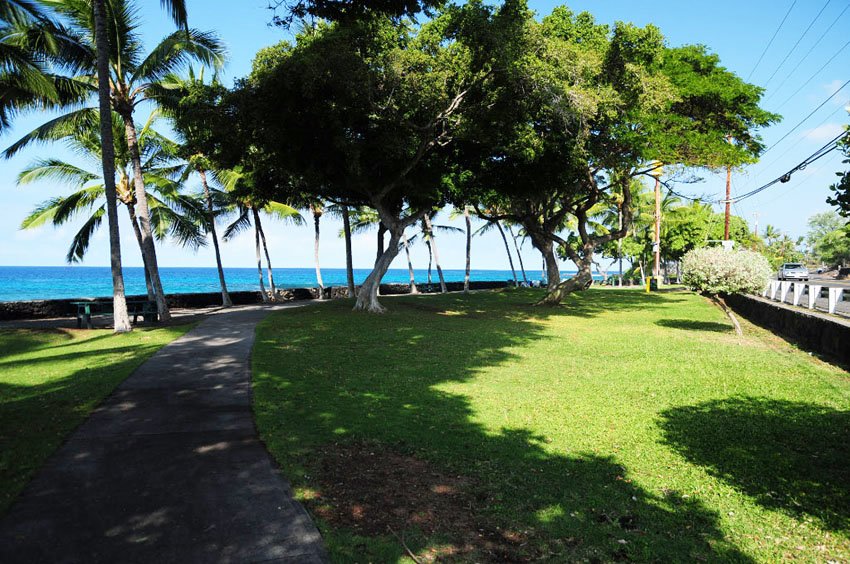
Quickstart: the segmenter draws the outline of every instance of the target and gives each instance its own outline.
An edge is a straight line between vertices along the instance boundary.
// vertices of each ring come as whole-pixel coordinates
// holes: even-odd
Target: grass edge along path
[[[108,395],[140,365],[162,347],[189,331],[194,324],[156,328],[137,328],[132,333],[114,334],[109,330],[34,329],[5,329],[0,331],[0,426],[0,514],[4,514],[27,483],[47,459]]]
[[[255,414],[261,437],[318,523],[334,561],[404,561],[411,552],[419,560],[499,561],[541,558],[554,560],[721,561],[840,561],[850,559],[850,463],[845,441],[850,434],[850,383],[846,373],[746,323],[744,339],[737,338],[724,314],[701,297],[688,292],[645,294],[637,291],[598,289],[571,297],[563,307],[550,309],[530,307],[538,294],[533,290],[393,298],[386,316],[353,315],[344,301],[272,315],[259,326],[253,357]]]

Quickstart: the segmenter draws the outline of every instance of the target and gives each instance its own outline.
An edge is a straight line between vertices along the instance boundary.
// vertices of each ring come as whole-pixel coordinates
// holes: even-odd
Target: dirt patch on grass
[[[430,463],[412,456],[398,453],[376,443],[345,443],[329,445],[319,452],[315,467],[318,490],[308,503],[312,511],[333,526],[345,527],[362,536],[393,536],[421,561],[472,558],[476,561],[527,561],[535,558],[526,531],[500,529],[480,517],[480,511],[487,502],[486,494],[473,494],[473,481],[468,477],[439,471]]]

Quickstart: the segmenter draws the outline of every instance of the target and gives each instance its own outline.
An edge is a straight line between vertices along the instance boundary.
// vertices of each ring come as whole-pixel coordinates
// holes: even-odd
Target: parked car
[[[809,271],[805,265],[798,263],[785,263],[780,266],[778,274],[778,280],[798,280],[809,281]]]

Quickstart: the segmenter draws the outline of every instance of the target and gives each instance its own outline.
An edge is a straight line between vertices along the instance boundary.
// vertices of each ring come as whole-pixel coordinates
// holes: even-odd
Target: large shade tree
[[[171,318],[160,279],[138,144],[137,126],[134,120],[137,108],[147,100],[150,86],[194,59],[210,66],[220,66],[224,59],[224,49],[214,34],[185,27],[185,1],[163,0],[173,17],[182,27],[167,36],[146,54],[138,29],[140,19],[137,7],[129,0],[43,0],[74,33],[82,39],[88,56],[79,66],[76,80],[89,85],[90,96],[99,90],[100,110],[91,107],[77,108],[47,122],[26,135],[6,149],[4,155],[9,157],[29,144],[51,138],[52,130],[70,123],[77,127],[83,127],[94,120],[98,112],[108,121],[106,110],[115,111],[124,121],[124,132],[133,164],[133,178],[146,265],[154,287],[160,319],[166,320]],[[107,142],[112,135],[111,128],[105,125],[102,129],[105,176],[109,176],[112,143]],[[111,194],[111,179],[107,178],[106,194]]]
[[[258,189],[280,198],[293,189],[308,191],[341,205],[373,207],[391,237],[359,292],[354,309],[373,312],[385,311],[376,298],[380,282],[398,252],[404,231],[435,207],[441,207],[447,197],[448,151],[468,107],[474,104],[500,65],[497,61],[509,45],[511,23],[521,11],[513,1],[498,9],[474,4],[452,9],[418,27],[409,21],[377,16],[305,29],[294,44],[282,43],[258,53],[251,76],[234,96],[235,120],[245,137],[231,129],[227,137],[241,149],[234,157],[240,162],[251,159]]]
[[[511,219],[522,224],[533,245],[544,255],[549,291],[541,303],[556,304],[569,292],[589,286],[594,255],[607,243],[626,236],[632,219],[632,179],[653,172],[652,160],[687,166],[718,167],[752,161],[763,147],[753,130],[777,119],[757,106],[762,90],[743,81],[720,66],[718,58],[700,47],[667,48],[659,30],[652,26],[641,28],[619,22],[612,28],[596,24],[590,14],[574,14],[565,8],[558,8],[540,23],[528,20],[526,56],[508,72],[498,75],[502,80],[491,92],[492,100],[477,123],[490,125],[483,134],[479,127],[460,151],[469,169],[460,177],[466,188],[461,196],[481,206],[505,210],[489,219]],[[601,232],[591,228],[592,210],[602,202],[610,202],[618,198],[622,219],[620,228]],[[578,275],[562,283],[555,253],[557,246],[578,267]]]

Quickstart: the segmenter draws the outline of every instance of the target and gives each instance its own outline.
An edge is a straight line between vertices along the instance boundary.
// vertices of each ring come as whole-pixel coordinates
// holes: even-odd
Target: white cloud
[[[841,134],[844,129],[843,125],[836,123],[826,123],[815,128],[804,131],[802,135],[803,138],[814,141],[828,141]]]

